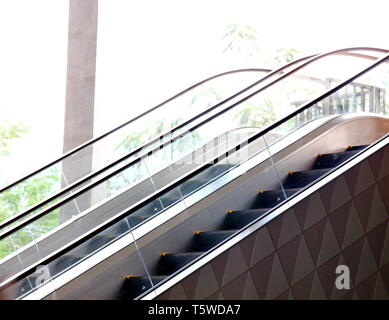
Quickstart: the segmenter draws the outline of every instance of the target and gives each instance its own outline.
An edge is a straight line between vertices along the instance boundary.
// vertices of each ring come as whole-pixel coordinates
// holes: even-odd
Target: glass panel
[[[138,246],[148,268],[151,279],[155,279],[154,284],[157,284],[203,256],[244,227],[266,215],[270,211],[269,203],[263,196],[276,190],[279,203],[286,199],[285,195],[264,140],[260,138],[256,140],[254,148],[249,148],[241,145],[237,152],[221,161],[213,164],[197,175],[180,185],[180,190],[188,190],[193,182],[198,181],[200,186],[182,195],[186,198],[178,204],[176,211],[180,210],[180,217],[173,227],[161,226],[155,229],[153,241],[138,241]],[[255,154],[262,159],[254,171],[248,171],[247,174],[254,177],[244,184],[238,185],[231,189],[217,190],[222,184],[217,187],[211,183],[217,179],[230,174],[232,170],[239,167],[239,162],[243,162]],[[212,193],[212,198],[204,200],[204,204],[200,204],[194,208],[190,206],[194,198],[203,198]],[[131,285],[133,291],[139,294],[145,293],[134,280]],[[196,196],[195,189],[201,195]],[[228,177],[224,185],[229,182]],[[207,185],[207,188],[198,189]],[[274,198],[275,194],[267,200]],[[167,217],[170,212],[166,211]]]
[[[259,71],[242,71],[229,74],[209,80],[168,102],[160,108],[112,133],[99,141],[69,156],[65,159],[54,164],[41,172],[10,188],[0,194],[0,206],[15,206],[8,209],[5,217],[1,217],[2,220],[27,209],[54,194],[85,176],[102,168],[147,142],[152,140],[161,134],[180,124],[228,97],[230,93],[241,89],[261,78],[264,73]],[[16,197],[23,199],[15,205],[13,199]],[[8,183],[4,181],[4,186]],[[154,146],[158,145],[158,141]]]
[[[363,150],[365,141],[359,141],[359,145],[350,145],[344,143],[344,149],[337,153],[335,157],[329,157],[325,154],[320,154],[319,148],[324,146],[321,142],[310,148],[311,137],[309,133],[321,128],[322,122],[316,122],[309,120],[313,124],[309,127],[295,126],[293,132],[303,128],[293,137],[285,137],[279,134],[276,129],[257,139],[249,146],[243,146],[230,157],[235,159],[233,167],[239,170],[239,163],[246,165],[255,159],[255,167],[243,167],[237,177],[245,174],[247,178],[242,180],[223,192],[213,191],[212,197],[205,199],[206,205],[199,205],[200,209],[190,209],[186,203],[186,209],[181,213],[183,222],[178,223],[174,228],[164,230],[163,236],[159,236],[140,249],[143,256],[147,257],[151,276],[169,276],[188,266],[221,243],[236,233],[238,229],[245,227],[251,222],[265,216],[267,212],[282,204],[285,200],[316,181],[335,167]],[[388,65],[383,63],[380,67],[360,78],[331,95],[323,101],[337,101],[338,107],[333,109],[333,114],[341,115],[346,113],[351,114],[370,115],[374,111],[377,115],[386,113],[387,107],[383,97],[387,95],[387,85],[383,87],[381,79],[388,75]],[[334,142],[330,147],[336,151],[342,143],[352,139],[352,134],[346,130],[346,136],[340,136],[340,131],[330,130],[329,135],[333,135],[329,140]],[[362,90],[350,95],[348,89],[356,86],[362,86],[370,91],[370,97],[365,94],[365,103],[360,99],[356,105],[356,109],[347,108],[347,103],[358,97],[363,97]],[[367,133],[363,138],[369,137],[371,143],[380,137],[380,131],[376,130],[378,135],[374,137]],[[209,195],[204,187],[199,193],[203,193],[202,197]],[[218,176],[228,175],[234,171],[227,170]],[[199,175],[203,178],[208,174],[207,169]],[[303,144],[306,148],[308,142],[308,147],[301,152],[300,148]],[[323,113],[321,118],[329,118],[328,114]],[[294,156],[298,148],[300,153],[298,157]],[[287,144],[283,143],[283,138],[288,138]],[[387,126],[381,133],[388,133]],[[315,104],[310,109],[318,108]],[[221,164],[214,164],[212,168],[216,167]],[[155,254],[160,251],[160,258]],[[311,119],[315,113],[311,111]],[[351,140],[352,144],[358,140]],[[302,113],[308,113],[309,109]]]
[[[313,72],[325,74],[327,70],[336,69],[340,59],[351,59],[344,56],[334,57],[330,56],[321,59],[319,65],[325,64],[326,70],[318,68],[315,63],[299,70],[297,74],[290,76],[252,97],[229,111],[211,120],[205,122],[196,129],[185,135],[181,136],[172,143],[161,149],[157,149],[141,161],[129,166],[111,178],[100,183],[95,187],[68,201],[47,215],[34,222],[35,226],[42,224],[38,237],[79,215],[87,213],[102,204],[105,208],[113,206],[116,210],[110,210],[112,216],[154,191],[173,181],[189,170],[196,168],[197,159],[201,160],[197,167],[207,160],[211,152],[202,152],[204,148],[213,150],[215,143],[222,147],[225,142],[225,136],[238,136],[243,140],[255,132],[293,111],[294,107],[283,108],[287,111],[279,111],[279,116],[274,113],[274,105],[282,105],[282,101],[292,101],[290,96],[296,96],[296,92],[302,92],[305,99],[297,103],[301,104],[334,85],[317,78],[314,82],[311,77],[305,75],[307,67],[309,72]],[[177,190],[172,190],[170,200],[166,202],[160,201],[161,209],[177,201],[176,193],[183,195],[200,187],[201,183],[197,181],[188,181],[186,185]],[[347,63],[349,73],[361,67],[366,65],[366,59],[351,58],[355,63]],[[195,155],[196,161],[187,164],[185,159],[193,157],[193,150]],[[242,127],[243,131],[228,130],[235,127]],[[108,171],[116,170],[124,164],[120,164]],[[200,152],[200,156],[196,156],[196,149]],[[127,199],[118,204],[120,199]],[[320,86],[314,90],[318,82]],[[248,123],[253,127],[247,128]],[[326,86],[321,85],[325,82]],[[308,85],[312,86],[307,89]],[[48,222],[44,222],[45,218]]]
[[[155,147],[161,142],[183,132],[188,127],[185,126],[173,134],[169,130],[176,125],[190,119],[193,115],[208,109],[212,105],[229,97],[229,93],[245,87],[256,79],[261,78],[257,72],[245,71],[234,73],[210,80],[174,99],[153,112],[118,130],[92,145],[85,148],[48,168],[20,184],[0,194],[0,200],[7,206],[9,198],[20,197],[26,200],[19,202],[17,207],[7,211],[6,218],[29,208],[90,173],[103,168],[108,164],[120,159],[129,152],[165,132],[165,137],[150,146],[143,152]],[[320,59],[302,68],[292,77],[287,78],[258,95],[246,101],[217,121],[208,124],[215,132],[211,137],[225,132],[227,128],[254,127],[263,127],[289,113],[308,99],[322,92],[367,64],[370,60],[360,56],[356,57],[344,56],[347,52],[341,52]],[[229,101],[229,108],[234,106],[241,98],[246,98],[260,88],[271,83],[281,75],[297,66],[302,66],[302,61],[270,77],[263,82],[254,86],[244,94]],[[210,130],[204,127],[202,132],[191,132],[192,137],[197,136],[198,143],[209,141]],[[195,123],[202,122],[212,114],[216,113],[228,105],[224,105],[199,118]],[[377,57],[381,54],[374,52]],[[340,64],[345,68],[338,68]]]

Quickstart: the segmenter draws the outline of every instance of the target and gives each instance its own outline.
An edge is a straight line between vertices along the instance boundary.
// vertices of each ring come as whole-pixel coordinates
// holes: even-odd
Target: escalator
[[[312,188],[317,188],[317,181],[326,181],[346,165],[352,163],[356,165],[370,155],[371,150],[380,151],[389,131],[389,121],[387,116],[385,77],[387,77],[387,50],[352,48],[306,58],[271,72],[261,80],[190,120],[178,130],[179,136],[170,135],[151,139],[146,148],[136,148],[104,168],[85,175],[42,202],[3,223],[0,235],[2,241],[13,238],[25,228],[56,210],[68,211],[71,205],[77,207],[77,200],[88,192],[90,197],[97,200],[50,231],[13,252],[13,256],[1,261],[8,279],[0,284],[6,294],[13,298],[46,298],[55,297],[77,299],[116,299],[154,298],[172,291],[200,267],[206,268],[222,251],[227,252],[240,241],[245,241],[244,233],[254,226],[262,226],[287,213],[284,207],[293,208],[293,201]],[[262,95],[256,102],[270,105],[268,96],[277,96],[280,89],[283,94],[288,93],[292,108],[278,114],[266,123],[229,129],[228,120],[252,107],[249,100]],[[133,180],[115,194],[101,193],[101,184],[139,163],[147,163],[144,178]],[[309,67],[332,55],[337,55],[358,61],[345,72],[336,73],[328,82],[328,75]],[[176,141],[191,146],[167,161],[161,155],[151,160],[159,150],[168,150]],[[378,263],[376,275],[387,270],[386,252]],[[294,97],[296,87],[292,83],[314,83]],[[183,138],[205,136],[193,145]],[[239,260],[231,268],[239,269]],[[388,220],[379,220],[380,227]],[[284,101],[278,97],[270,102]],[[218,280],[220,294],[222,280]],[[104,191],[113,184],[107,184]]]
[[[249,209],[237,210],[229,209],[225,211],[225,215],[220,225],[220,229],[209,231],[197,230],[193,232],[193,240],[184,252],[162,252],[156,268],[156,274],[149,278],[144,276],[128,275],[124,277],[125,281],[119,295],[120,298],[127,299],[132,299],[139,296],[142,292],[150,288],[150,280],[155,285],[180,269],[196,258],[200,257],[206,252],[225,240],[237,234],[238,231],[267,213],[280,203],[305,187],[345,161],[353,157],[361,150],[368,146],[363,145],[361,146],[348,146],[343,152],[324,154],[319,154],[310,170],[289,172],[283,184],[283,189],[273,190],[258,190],[255,201]]]

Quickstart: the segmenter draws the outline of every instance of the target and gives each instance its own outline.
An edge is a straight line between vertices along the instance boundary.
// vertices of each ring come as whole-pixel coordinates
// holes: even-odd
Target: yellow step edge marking
[[[126,275],[122,278],[127,279],[129,279],[139,277],[136,275]]]
[[[293,174],[295,172],[293,171],[289,171],[288,174]]]
[[[205,231],[198,230],[194,232],[196,235],[200,235],[199,234],[204,232]]]
[[[159,255],[164,256],[165,256],[171,253],[168,252],[163,252]]]
[[[259,190],[259,191],[257,192],[261,194],[265,192],[265,190]]]
[[[350,149],[354,146],[350,145],[349,144],[348,149]]]
[[[321,153],[319,153],[318,156],[319,157],[323,156],[323,154]]]
[[[230,214],[236,211],[237,210],[227,210],[227,213]]]

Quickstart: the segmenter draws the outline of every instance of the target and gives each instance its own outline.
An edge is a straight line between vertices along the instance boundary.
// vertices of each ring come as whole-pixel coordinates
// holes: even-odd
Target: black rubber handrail
[[[0,193],[1,193],[26,180],[50,167],[55,164],[61,161],[83,149],[95,143],[109,135],[145,116],[158,109],[166,104],[205,83],[220,77],[236,73],[245,72],[262,72],[267,73],[271,71],[270,69],[262,68],[247,68],[243,69],[238,69],[225,72],[214,75],[196,83],[159,104],[112,129],[97,137],[89,140],[71,150],[70,150],[54,160],[51,161],[42,167],[0,188]]]
[[[107,221],[92,229],[70,242],[66,245],[37,262],[15,275],[9,278],[0,284],[0,288],[4,289],[10,286],[16,281],[21,279],[34,272],[37,265],[47,264],[53,261],[67,252],[75,248],[87,240],[98,234],[107,228],[113,225],[150,202],[156,200],[167,192],[177,187],[189,179],[195,176],[211,165],[220,162],[238,150],[241,142],[228,151],[210,160],[201,167],[193,170],[159,190],[139,201],[128,209]],[[247,139],[243,144],[247,145],[260,138],[267,133],[281,125],[322,100],[329,96],[379,65],[389,60],[389,54],[388,54],[348,79],[342,82],[318,97],[311,100],[301,107],[282,119],[265,128]]]
[[[128,209],[84,234],[61,248],[15,275],[0,283],[0,289],[6,289],[18,281],[35,272],[35,268],[40,265],[46,265],[98,234],[107,228],[113,225],[150,202],[159,198],[167,192],[179,186],[184,182],[202,172],[204,168],[223,160],[235,152],[239,150],[239,146],[243,143],[239,143],[227,152],[225,152],[204,164],[201,168],[194,169],[182,177],[172,182],[159,190],[139,201]],[[361,76],[383,63],[389,60],[389,53],[358,73],[328,90],[323,94],[318,97],[311,100],[295,111],[282,119],[265,128],[247,139],[243,144],[247,145],[260,138],[272,130],[278,127],[307,109],[339,90]]]
[[[209,117],[176,136],[166,141],[149,151],[121,167],[101,178],[79,189],[75,192],[65,197],[58,202],[47,207],[42,211],[34,214],[19,223],[14,223],[18,220],[37,210],[39,206],[47,205],[57,197],[64,194],[69,190],[83,184],[88,180],[109,169],[140,151],[141,148],[135,150],[116,161],[111,163],[102,169],[91,174],[64,189],[58,193],[48,198],[23,212],[12,217],[7,220],[0,223],[0,229],[11,226],[0,234],[0,241],[14,232],[22,228],[52,211],[60,207],[65,203],[73,199],[103,182],[131,166],[141,161],[154,152],[172,143],[185,135],[190,133],[199,127],[224,113],[269,87],[294,73],[313,62],[319,59],[335,54],[344,54],[348,51],[369,50],[365,47],[359,47],[357,48],[351,48],[341,49],[314,56],[310,58],[305,62],[284,74],[258,90],[228,107]],[[296,63],[306,60],[306,57],[298,60],[271,72],[256,83],[259,83]],[[387,53],[388,51],[384,49],[370,48],[371,51],[383,52]],[[251,84],[250,88],[254,86],[256,84]],[[246,88],[241,91],[249,89]]]

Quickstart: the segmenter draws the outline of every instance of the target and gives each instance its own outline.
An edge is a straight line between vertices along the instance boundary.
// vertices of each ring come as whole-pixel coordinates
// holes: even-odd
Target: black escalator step
[[[312,169],[316,169],[333,168],[337,166],[343,162],[357,154],[360,150],[355,150],[351,151],[347,151],[335,153],[325,154],[319,154],[314,164]]]
[[[163,196],[161,199],[162,202],[164,207],[166,208],[172,205],[181,200],[181,197],[171,197]]]
[[[182,199],[182,194],[178,188],[174,188],[173,190],[169,191],[163,195],[160,199],[164,208],[166,208]]]
[[[240,229],[246,226],[246,225],[260,217],[270,210],[266,208],[267,209],[260,209],[236,210],[229,210],[224,221],[223,225],[223,229],[232,230]]]
[[[285,189],[294,188],[302,188],[306,186],[320,177],[332,169],[314,169],[312,170],[302,171],[292,172],[294,171],[289,172],[289,173],[286,179],[285,178],[284,187]]]
[[[207,251],[232,235],[237,231],[235,230],[219,230],[217,231],[196,231],[193,240],[193,245],[192,249],[194,252],[198,252]]]
[[[162,205],[160,200],[158,199],[156,199],[145,205],[141,208],[131,214],[131,216],[138,216],[136,215],[143,216],[148,215],[150,216],[159,212],[162,210]]]
[[[168,275],[173,273],[181,268],[190,262],[203,254],[203,252],[186,252],[184,253],[162,253],[160,259],[158,266],[158,270],[157,274],[160,275]]]
[[[103,234],[110,235],[121,235],[128,231],[129,229],[128,223],[126,219],[127,218],[125,218],[116,223],[112,226],[104,230],[105,231],[101,233]]]
[[[348,146],[346,150],[347,151],[351,151],[362,150],[366,148],[367,147],[369,146],[367,145],[361,145],[357,146]]]
[[[162,203],[165,208],[170,206],[175,203],[181,200],[183,196],[185,196],[199,189],[200,188],[213,178],[222,173],[228,170],[232,165],[215,165],[205,170],[191,179],[183,183],[178,187],[170,191],[160,198]]]
[[[57,274],[69,267],[73,265],[83,258],[84,257],[76,255],[72,255],[68,254],[70,255],[64,255],[60,257],[54,261],[48,264],[50,272],[52,276]]]
[[[99,234],[84,242],[81,246],[70,252],[72,255],[81,256],[85,256],[90,254],[101,248],[108,243],[109,243],[115,239],[117,237],[114,235]]]
[[[189,194],[194,191],[198,189],[206,183],[206,181],[203,181],[195,179],[191,179],[187,181],[186,181],[179,186],[182,194],[184,196]]]
[[[215,164],[208,168],[203,171],[194,177],[198,180],[207,181],[208,181],[216,177],[224,172],[228,171],[228,170],[235,165],[232,164]]]
[[[91,239],[87,240],[79,246],[68,252],[68,255],[73,256],[86,256],[94,252],[113,240],[113,239],[117,237],[116,235],[99,234],[97,235],[92,237]]]
[[[277,205],[281,202],[282,202],[287,198],[291,196],[295,193],[301,189],[298,188],[288,188],[290,189],[278,190],[259,190],[258,193],[257,197],[253,206],[256,208],[271,208]]]
[[[132,215],[127,218],[127,219],[131,228],[132,228],[142,223],[152,216],[153,215],[148,215],[140,216],[141,215],[132,216]]]
[[[19,283],[18,281],[18,294],[17,296],[19,297],[25,294],[31,290],[32,289],[36,287],[36,284],[37,276],[31,275],[32,276],[28,276],[20,281]]]
[[[134,276],[125,276],[124,281],[120,290],[117,295],[117,299],[133,299],[140,295],[149,289],[154,285],[158,284],[158,283],[163,280],[168,276],[151,276],[150,278],[146,276]]]

